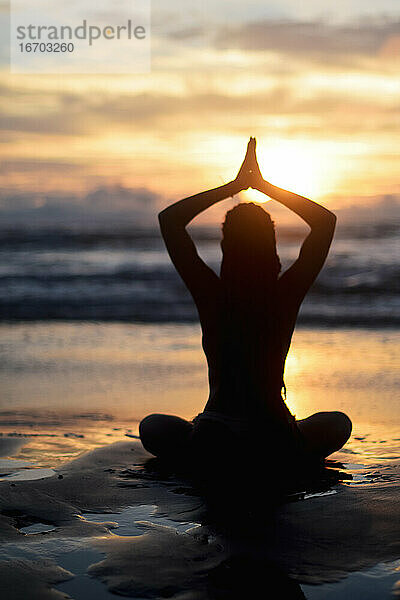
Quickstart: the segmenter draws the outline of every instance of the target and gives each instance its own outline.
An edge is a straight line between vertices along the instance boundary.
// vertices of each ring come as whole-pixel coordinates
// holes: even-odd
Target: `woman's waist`
[[[193,424],[196,426],[202,423],[207,422],[219,423],[228,427],[235,432],[242,433],[249,432],[252,427],[254,428],[254,423],[248,418],[244,416],[236,416],[227,414],[210,409],[205,409],[202,413],[198,414],[193,420]]]
[[[192,421],[195,426],[205,422],[212,422],[226,426],[232,431],[239,433],[248,433],[253,432],[258,429],[262,430],[275,429],[282,429],[297,436],[300,432],[297,426],[296,419],[285,406],[285,409],[282,413],[278,420],[274,414],[270,414],[266,411],[258,412],[253,410],[251,414],[245,413],[236,414],[214,409],[206,406],[205,410],[197,415]]]
[[[291,414],[285,403],[285,397],[282,393],[284,388],[280,386],[259,387],[249,383],[243,386],[227,385],[221,385],[215,382],[215,385],[210,385],[210,390],[205,410],[224,415],[229,415],[236,419],[246,420],[250,419],[253,423],[257,417],[264,419],[268,417],[272,418],[275,415],[278,420],[291,415]]]

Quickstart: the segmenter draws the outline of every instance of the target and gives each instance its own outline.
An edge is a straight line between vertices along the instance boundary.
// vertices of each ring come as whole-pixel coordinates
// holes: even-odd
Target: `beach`
[[[166,2],[140,0],[55,3],[48,0],[14,0],[1,4],[0,17],[0,537],[0,600],[110,600],[121,597],[143,600],[400,600],[400,255],[399,106],[400,0],[319,2],[315,0]],[[150,414],[180,416],[193,424],[161,416],[141,421]]]
[[[59,598],[61,593],[76,599],[113,598],[115,593],[130,597],[214,598],[214,585],[230,597],[245,597],[264,573],[290,597],[323,598],[391,598],[397,582],[400,552],[398,526],[400,442],[398,431],[399,405],[396,399],[396,364],[399,343],[396,329],[300,327],[295,334],[286,367],[287,404],[298,419],[320,410],[342,410],[353,419],[353,435],[342,451],[331,456],[331,466],[347,475],[340,483],[322,491],[306,492],[280,509],[271,522],[266,509],[244,537],[240,510],[228,534],[208,525],[202,501],[184,481],[146,474],[144,465],[150,457],[136,438],[139,419],[151,412],[164,412],[192,418],[202,410],[207,394],[207,370],[200,346],[200,330],[198,324],[87,323],[66,321],[5,323],[0,326],[2,363],[1,458],[0,502],[2,509],[2,580],[9,598]],[[214,579],[235,564],[237,596],[233,595],[230,579]],[[248,486],[250,501],[252,485],[241,472],[236,485]]]
[[[299,420],[319,411],[343,411],[353,422],[352,436],[343,449],[330,457],[324,478],[300,489],[272,509],[269,503],[278,490],[271,474],[280,461],[279,447],[256,474],[242,466],[227,497],[228,524],[211,520],[202,494],[180,474],[155,471],[138,438],[138,423],[149,413],[168,413],[191,419],[203,410],[208,394],[208,376],[194,304],[168,259],[157,229],[127,227],[31,228],[4,229],[0,244],[2,288],[0,294],[0,375],[1,383],[0,428],[1,585],[7,600],[110,599],[117,594],[134,598],[214,599],[256,596],[260,587],[280,589],[281,597],[344,600],[392,598],[399,578],[399,466],[400,460],[398,338],[399,309],[396,252],[399,238],[390,222],[360,227],[346,222],[339,227],[327,263],[304,302],[286,362],[285,378],[288,408]],[[219,233],[214,226],[193,230],[200,254],[217,271],[220,258]],[[284,270],[296,257],[303,230],[278,228],[279,250]],[[241,448],[239,454],[253,462],[252,448]],[[268,496],[258,495],[264,487]]]

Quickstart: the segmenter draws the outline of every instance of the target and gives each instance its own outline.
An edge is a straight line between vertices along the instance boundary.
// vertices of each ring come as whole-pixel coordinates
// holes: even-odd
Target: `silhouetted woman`
[[[266,457],[275,452],[276,459],[295,461],[306,457],[320,460],[342,447],[351,434],[351,420],[342,412],[321,412],[299,421],[292,416],[283,399],[285,363],[300,306],[308,290],[323,266],[333,238],[336,216],[313,201],[274,186],[263,179],[256,159],[255,138],[250,138],[245,159],[235,180],[219,187],[184,199],[163,210],[159,216],[161,231],[172,261],[190,292],[197,306],[203,335],[202,341],[208,364],[210,393],[204,411],[191,422],[174,416],[155,414],[147,416],[140,424],[140,437],[145,448],[158,457],[177,458],[195,453],[206,461],[234,461],[245,452]],[[250,187],[256,189],[289,208],[303,219],[311,229],[294,264],[279,277],[281,266],[276,248],[274,225],[268,213],[259,204],[241,203],[228,212],[222,227],[223,237],[221,244],[223,257],[219,276],[200,259],[186,228],[189,222],[205,209]]]

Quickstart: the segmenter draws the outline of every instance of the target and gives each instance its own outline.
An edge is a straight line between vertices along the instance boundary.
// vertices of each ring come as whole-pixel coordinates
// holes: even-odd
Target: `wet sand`
[[[128,597],[145,598],[209,599],[259,597],[260,585],[266,595],[276,585],[282,598],[381,600],[392,598],[392,589],[400,578],[399,498],[400,468],[399,407],[396,397],[396,333],[391,331],[298,330],[287,363],[288,404],[299,419],[317,410],[344,410],[353,418],[353,435],[343,450],[331,457],[330,467],[351,477],[319,490],[307,490],[273,512],[254,491],[264,478],[274,491],[274,481],[268,480],[268,469],[252,482],[245,470],[238,470],[234,484],[248,509],[235,506],[235,496],[226,497],[226,508],[233,507],[228,524],[210,522],[204,501],[186,481],[169,474],[149,473],[144,466],[149,457],[135,438],[138,418],[156,409],[191,417],[202,408],[206,386],[206,373],[199,345],[198,330],[192,326],[158,328],[151,326],[25,325],[3,329],[3,350],[9,348],[3,366],[0,442],[0,593],[8,599],[41,599],[110,600],[117,593]],[[251,458],[249,449],[243,447],[243,456]]]
[[[171,475],[162,479],[143,468],[150,456],[143,450],[138,440],[112,444],[95,450],[59,468],[54,476],[35,481],[4,481],[0,483],[1,531],[2,546],[0,568],[2,585],[9,590],[7,598],[61,598],[57,590],[68,591],[76,578],[80,581],[71,598],[95,598],[90,577],[101,582],[111,592],[134,598],[164,597],[212,599],[219,589],[233,597],[252,592],[269,571],[272,583],[293,598],[301,597],[301,585],[314,584],[322,592],[326,583],[339,582],[355,572],[361,572],[386,563],[392,563],[386,574],[392,574],[400,555],[399,487],[400,479],[400,460],[390,460],[381,472],[380,480],[356,485],[340,484],[321,494],[309,494],[299,500],[282,505],[274,512],[260,505],[253,493],[254,485],[239,473],[236,485],[247,490],[250,505],[254,505],[254,513],[249,521],[246,512],[235,508],[235,518],[223,529],[208,522],[205,502],[184,482]],[[369,467],[364,475],[372,474]],[[314,593],[313,598],[325,597]],[[84,573],[78,572],[85,565]]]

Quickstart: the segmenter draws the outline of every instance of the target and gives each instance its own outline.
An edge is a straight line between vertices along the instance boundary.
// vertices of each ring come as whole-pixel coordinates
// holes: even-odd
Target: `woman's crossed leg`
[[[151,414],[144,418],[139,425],[140,438],[145,449],[154,455],[163,458],[184,457],[189,450],[194,428],[193,423],[177,416],[162,414]],[[343,447],[351,435],[352,427],[351,421],[345,413],[336,411],[318,412],[305,419],[297,421],[297,425],[307,444],[308,450],[317,457],[324,458]]]

